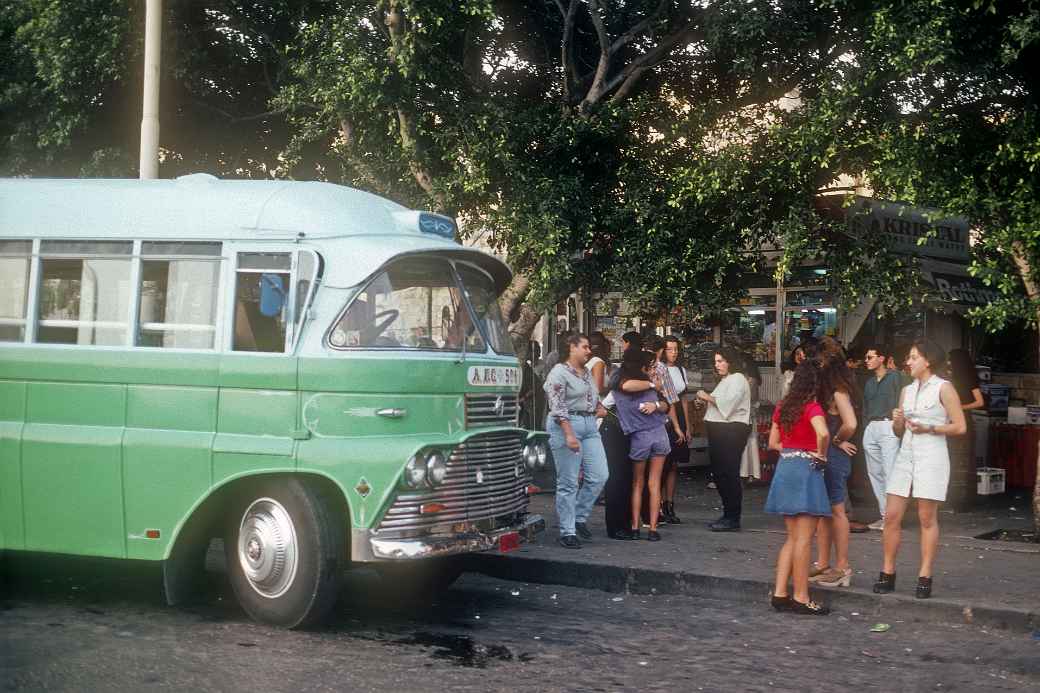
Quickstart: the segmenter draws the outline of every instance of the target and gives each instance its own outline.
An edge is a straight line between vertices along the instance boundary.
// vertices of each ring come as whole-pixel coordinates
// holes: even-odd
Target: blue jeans
[[[565,434],[559,424],[550,416],[547,421],[546,429],[549,433],[549,441],[556,467],[557,482],[555,500],[561,536],[575,535],[575,522],[585,523],[594,504],[605,484],[609,475],[606,456],[594,416],[572,416],[569,420],[580,447],[577,453],[566,446]],[[579,491],[578,484],[579,468],[584,470],[583,482]]]

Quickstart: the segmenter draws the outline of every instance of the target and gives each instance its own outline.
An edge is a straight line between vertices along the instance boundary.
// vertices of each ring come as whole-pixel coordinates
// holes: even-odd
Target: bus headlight
[[[545,466],[547,459],[547,451],[543,443],[539,442],[531,442],[524,446],[522,453],[525,464],[529,472]]]
[[[405,486],[411,489],[416,489],[423,485],[426,481],[427,475],[427,468],[425,459],[420,454],[411,458],[408,462],[405,468],[402,479]]]
[[[537,450],[536,454],[537,456],[537,465],[540,469],[546,467],[548,460],[548,445],[543,441],[533,443]]]
[[[429,486],[434,487],[440,485],[445,480],[448,470],[446,461],[444,457],[441,453],[435,451],[430,453],[426,459],[426,480]]]

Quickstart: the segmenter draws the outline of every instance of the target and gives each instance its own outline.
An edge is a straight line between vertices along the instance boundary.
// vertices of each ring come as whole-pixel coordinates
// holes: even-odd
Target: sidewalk
[[[605,535],[602,507],[596,506],[588,524],[595,537],[578,551],[557,546],[558,527],[551,493],[533,497],[531,511],[545,516],[548,531],[536,542],[508,554],[482,554],[473,558],[472,570],[512,580],[596,588],[612,592],[685,594],[716,598],[761,601],[765,609],[773,581],[776,554],[785,539],[782,519],[762,512],[768,488],[763,485],[744,489],[742,532],[712,533],[705,526],[721,514],[718,492],[706,488],[702,470],[683,471],[675,505],[683,524],[661,526],[662,542],[612,540]],[[1020,630],[1040,628],[1040,544],[975,539],[978,535],[999,529],[1029,529],[1032,525],[1028,493],[1016,490],[1000,497],[980,497],[978,507],[968,514],[940,510],[941,545],[935,573],[934,598],[920,601],[913,596],[919,556],[919,535],[913,505],[907,515],[898,563],[897,593],[883,596],[871,592],[882,562],[881,531],[850,535],[850,560],[854,573],[851,589],[813,587],[814,598],[842,611],[878,616],[879,620],[931,620]]]

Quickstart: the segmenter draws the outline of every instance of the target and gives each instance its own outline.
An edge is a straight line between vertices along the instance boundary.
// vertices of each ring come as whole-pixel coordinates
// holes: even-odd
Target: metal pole
[[[143,113],[141,125],[140,154],[139,163],[140,179],[158,179],[159,135],[159,89],[161,54],[162,0],[146,0],[144,75],[143,102]]]

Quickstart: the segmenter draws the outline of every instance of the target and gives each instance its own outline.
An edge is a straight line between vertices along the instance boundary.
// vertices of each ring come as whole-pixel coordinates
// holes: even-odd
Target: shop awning
[[[973,308],[983,306],[1000,298],[1002,294],[993,287],[987,286],[980,280],[970,275],[965,265],[926,259],[921,261],[921,269],[923,277],[932,288],[926,300],[929,308],[942,311],[964,313]]]

